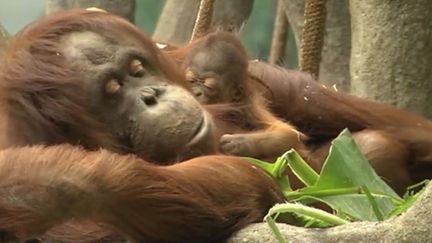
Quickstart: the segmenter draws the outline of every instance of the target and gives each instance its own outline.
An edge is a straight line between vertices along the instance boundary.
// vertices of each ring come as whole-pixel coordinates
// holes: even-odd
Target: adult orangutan
[[[269,176],[240,158],[219,156],[201,157],[166,167],[158,166],[148,162],[167,163],[201,154],[215,153],[214,127],[211,117],[193,97],[181,71],[155,47],[154,43],[126,21],[106,13],[75,10],[52,15],[27,27],[15,37],[0,66],[1,139],[0,166],[0,241],[24,240],[42,236],[44,240],[78,242],[105,239],[127,240],[134,242],[218,242],[249,223],[259,221],[272,205],[283,200],[276,184]],[[120,155],[128,153],[136,155]]]
[[[250,124],[254,122],[266,121],[266,126],[295,130],[286,123],[282,123],[269,112],[265,115],[254,111],[267,110],[261,96],[265,96],[272,111],[282,118],[293,123],[300,131],[308,136],[308,152],[303,154],[317,170],[326,157],[330,140],[334,138],[345,128],[349,128],[360,149],[378,173],[399,193],[403,193],[406,187],[419,180],[432,177],[432,126],[430,121],[387,105],[365,100],[326,88],[312,79],[310,75],[296,71],[287,71],[280,68],[256,61],[249,63],[249,77],[247,73],[247,56],[239,40],[233,35],[221,32],[211,34],[184,47],[170,50],[167,52],[183,64],[187,78],[191,83],[194,94],[204,104],[230,103],[242,110],[245,123]],[[236,156],[250,156],[247,149],[252,144],[272,145],[268,152],[273,152],[291,147],[304,148],[301,140],[297,145],[294,139],[288,140],[287,132],[281,129],[271,133],[263,130],[246,134],[234,134],[221,139],[222,151],[231,153],[223,150],[226,141],[231,142],[240,135],[243,143],[236,142]],[[280,137],[287,138],[285,143],[273,145]],[[257,126],[251,126],[249,130],[263,129]],[[256,139],[255,133],[262,134],[262,139]]]
[[[259,221],[270,206],[283,200],[278,188],[269,176],[239,158],[223,156],[200,157],[170,166],[157,166],[147,161],[165,163],[215,151],[213,120],[191,96],[181,71],[154,47],[153,43],[127,22],[107,14],[82,11],[62,12],[27,28],[15,38],[1,66],[0,83],[2,148],[0,155],[0,229],[3,239],[27,239],[43,235],[47,239],[76,242],[111,238],[113,232],[130,241],[159,242],[210,242],[223,240],[236,230],[252,222]],[[253,76],[266,82],[272,91],[275,99],[286,98],[272,105],[287,105],[282,115],[300,115],[289,120],[312,135],[315,141],[324,141],[346,125],[367,136],[367,131],[359,131],[365,126],[375,129],[390,137],[385,139],[364,140],[364,147],[382,154],[388,151],[392,141],[409,155],[399,158],[397,166],[384,159],[383,168],[406,172],[407,165],[418,171],[430,161],[430,124],[418,117],[405,118],[406,114],[390,107],[367,102],[369,112],[360,109],[364,101],[341,94],[321,92],[316,97],[308,91],[322,91],[315,87],[305,89],[309,79],[293,80],[283,71],[261,64],[249,68]],[[316,118],[318,106],[307,107],[316,102],[329,102],[321,105],[329,115],[321,118],[322,124],[309,123]],[[397,112],[392,121],[378,115]],[[357,115],[341,104],[348,104],[361,112]],[[326,146],[314,143],[318,151]],[[133,152],[137,155],[118,155]],[[417,128],[417,120],[423,128]],[[314,103],[299,103],[307,100]]]

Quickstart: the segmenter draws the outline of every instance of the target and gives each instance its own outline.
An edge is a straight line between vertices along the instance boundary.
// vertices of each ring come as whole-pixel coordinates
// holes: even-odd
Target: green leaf
[[[390,216],[395,216],[399,215],[404,212],[414,204],[420,196],[424,193],[426,186],[429,182],[429,180],[425,180],[421,182],[416,184],[409,187],[406,194],[404,195],[403,200],[390,214]],[[420,187],[424,187],[420,190],[419,189]],[[414,192],[417,191],[416,193]]]
[[[285,194],[292,191],[292,189],[290,185],[288,176],[286,173],[287,163],[288,165],[287,156],[288,152],[287,152],[282,155],[283,156],[278,157],[275,163],[267,163],[267,162],[252,158],[246,157],[245,158],[247,161],[256,166],[262,169],[272,176],[276,181],[280,187],[283,193]]]
[[[332,143],[329,154],[324,163],[319,176],[293,149],[287,152],[276,160],[273,164],[254,159],[248,158],[250,162],[266,171],[276,179],[284,194],[288,200],[308,204],[319,201],[329,205],[339,215],[350,220],[383,220],[397,213],[397,207],[401,207],[400,210],[404,210],[402,204],[408,206],[412,199],[410,196],[404,201],[378,176],[358,149],[348,130],[345,129]],[[288,166],[292,171],[307,187],[292,192],[286,172]]]
[[[298,201],[310,201],[311,197],[316,198],[330,206],[341,214],[353,216],[353,220],[377,220],[381,217],[375,213],[380,211],[386,218],[395,207],[397,202],[402,199],[378,176],[358,149],[348,130],[345,129],[332,143],[329,154],[324,164],[320,175],[315,185],[301,189],[288,195],[295,195]],[[365,194],[360,194],[362,187],[366,187],[375,204],[375,209],[371,203],[371,199]]]
[[[286,153],[287,155],[286,159],[288,160],[288,165],[289,167],[293,172],[306,186],[310,186],[314,185],[317,181],[319,177],[318,173],[316,173],[314,169],[312,169],[295,150],[292,149]]]

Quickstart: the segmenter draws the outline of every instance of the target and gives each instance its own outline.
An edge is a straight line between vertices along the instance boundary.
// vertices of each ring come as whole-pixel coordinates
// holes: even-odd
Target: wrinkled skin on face
[[[173,83],[156,64],[156,57],[142,47],[132,39],[118,35],[114,38],[89,31],[71,33],[62,37],[63,53],[74,70],[82,77],[85,87],[88,110],[100,121],[104,123],[113,134],[129,151],[151,160],[161,163],[203,154],[215,152],[211,117],[203,110],[198,102],[185,88]]]

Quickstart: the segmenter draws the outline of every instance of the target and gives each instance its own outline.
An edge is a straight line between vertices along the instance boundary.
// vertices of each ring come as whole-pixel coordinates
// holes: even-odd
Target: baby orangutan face
[[[220,33],[216,35],[210,35],[197,46],[192,49],[185,58],[184,67],[186,71],[186,78],[192,85],[193,92],[197,99],[203,104],[228,103],[238,102],[242,100],[244,95],[244,85],[247,75],[247,69],[248,61],[247,56],[242,46],[237,47],[238,40],[231,35],[224,35]]]

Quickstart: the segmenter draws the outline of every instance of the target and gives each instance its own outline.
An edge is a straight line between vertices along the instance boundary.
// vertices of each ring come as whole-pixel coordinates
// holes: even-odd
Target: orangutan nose
[[[203,95],[202,91],[195,91],[193,92],[196,97],[199,97]]]
[[[148,106],[153,106],[157,104],[158,103],[158,99],[163,92],[164,92],[165,88],[161,86],[149,87],[142,88],[140,93],[141,97],[141,100]]]

